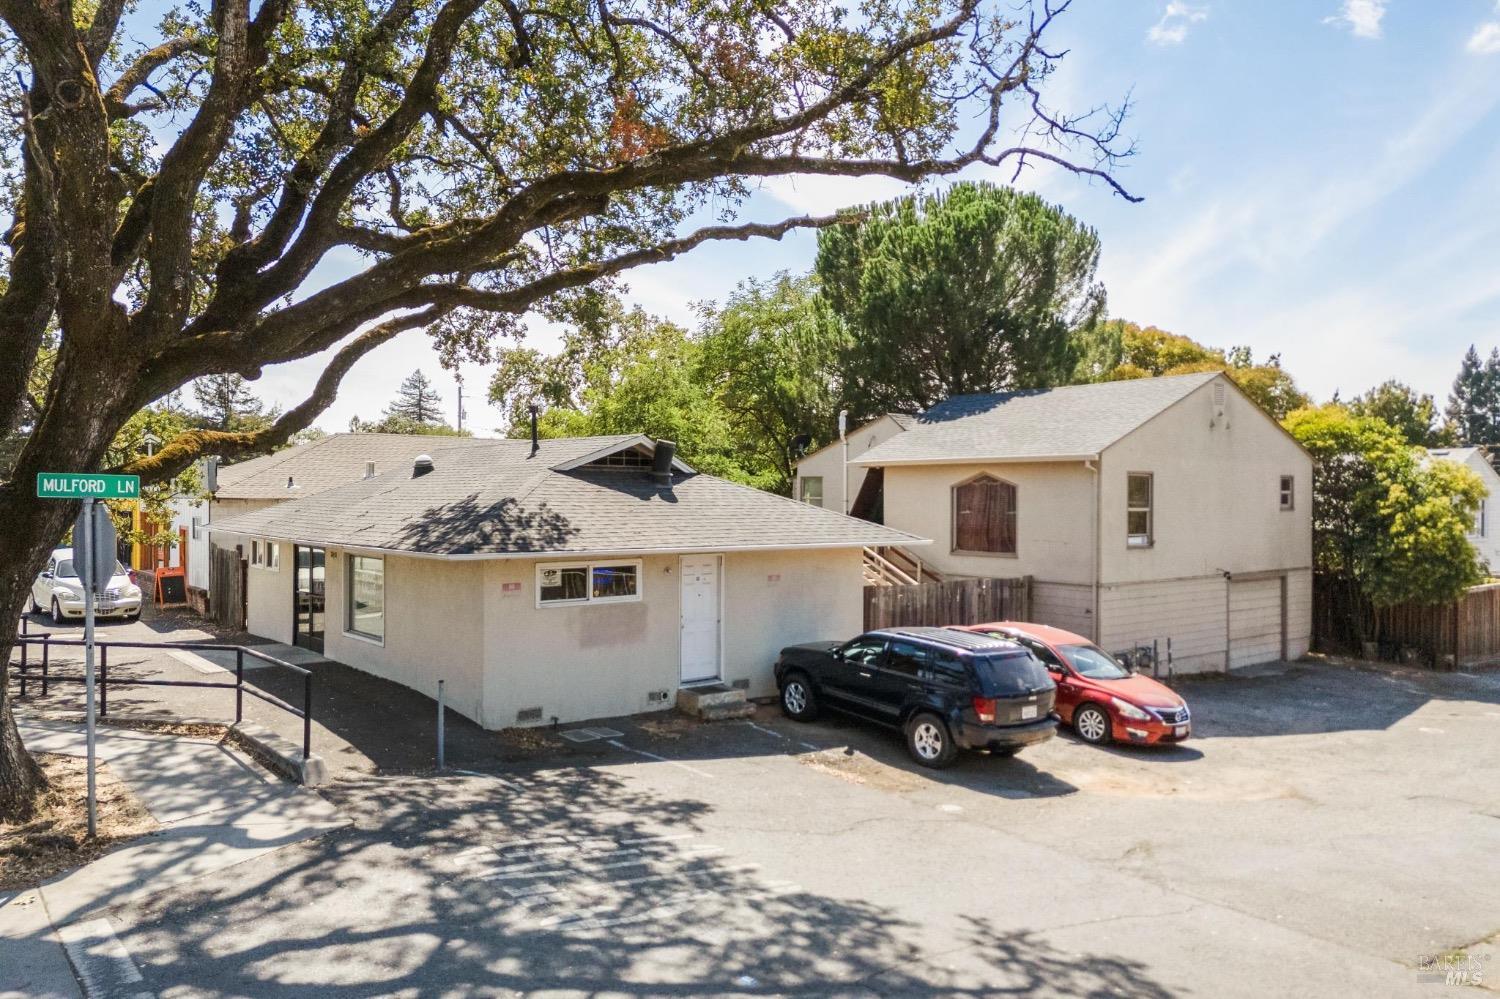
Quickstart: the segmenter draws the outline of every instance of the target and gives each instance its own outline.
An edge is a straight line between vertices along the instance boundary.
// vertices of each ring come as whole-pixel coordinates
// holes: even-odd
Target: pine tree
[[[394,401],[385,410],[386,417],[417,424],[442,424],[441,397],[422,371],[418,370],[403,380]]]
[[[251,424],[259,425],[265,414],[264,406],[254,394],[247,380],[237,373],[222,373],[204,376],[193,383],[194,392],[200,407],[199,417],[209,427],[220,430],[240,430]]]
[[[1491,413],[1496,390],[1475,347],[1471,345],[1462,360],[1460,370],[1454,381],[1445,413],[1453,427],[1459,443],[1466,445],[1488,443],[1482,438],[1493,437],[1494,423]]]

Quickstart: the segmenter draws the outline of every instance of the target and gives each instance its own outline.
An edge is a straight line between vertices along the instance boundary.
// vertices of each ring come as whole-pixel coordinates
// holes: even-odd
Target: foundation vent
[[[663,703],[667,702],[670,696],[670,692],[666,690],[648,691],[647,698],[648,703]]]
[[[543,710],[541,706],[520,709],[517,713],[516,718],[517,723],[529,723],[542,721],[543,715]]]

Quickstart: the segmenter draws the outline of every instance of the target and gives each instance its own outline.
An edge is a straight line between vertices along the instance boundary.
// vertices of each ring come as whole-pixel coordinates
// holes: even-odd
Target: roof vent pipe
[[[538,424],[539,410],[539,406],[533,403],[529,405],[530,421],[531,447],[530,455],[535,456],[539,449],[539,428]]]
[[[657,484],[670,487],[672,480],[672,470],[676,447],[675,442],[668,440],[657,440],[655,444],[651,477]]]
[[[369,479],[374,477],[376,473],[376,461],[370,460],[365,463],[364,479]]]
[[[420,477],[434,471],[434,465],[433,460],[429,454],[420,454],[414,459],[412,473],[412,478]]]

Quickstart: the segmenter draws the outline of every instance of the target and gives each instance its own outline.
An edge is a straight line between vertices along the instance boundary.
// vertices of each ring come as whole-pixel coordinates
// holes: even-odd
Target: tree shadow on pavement
[[[702,834],[707,804],[646,792],[619,775],[580,768],[533,773],[523,778],[377,778],[342,783],[329,792],[354,819],[353,826],[111,914],[113,923],[155,991],[189,986],[194,994],[272,997],[458,994],[587,996],[824,995],[980,996],[1038,982],[1057,995],[1166,996],[1139,965],[1107,955],[1067,956],[1027,933],[997,933],[976,917],[924,949],[941,928],[911,924],[876,902],[822,895],[767,874],[747,857],[730,856]],[[953,950],[963,950],[966,971],[958,981],[947,971]]]

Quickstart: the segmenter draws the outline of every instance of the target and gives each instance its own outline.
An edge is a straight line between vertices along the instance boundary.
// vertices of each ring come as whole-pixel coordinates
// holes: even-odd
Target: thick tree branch
[[[151,74],[164,65],[189,52],[204,54],[208,52],[207,39],[195,36],[181,36],[162,43],[142,53],[116,80],[104,95],[105,106],[112,118],[126,117],[127,102],[134,90],[147,83]]]

